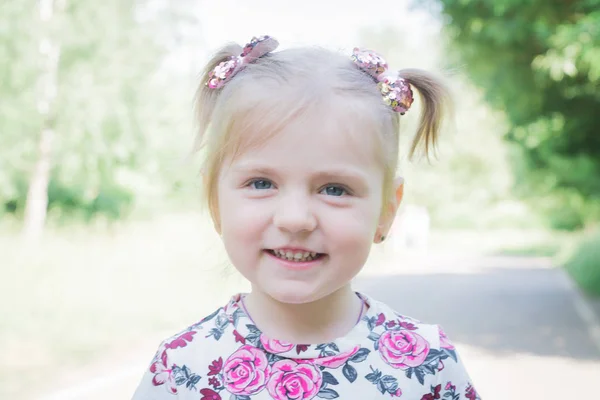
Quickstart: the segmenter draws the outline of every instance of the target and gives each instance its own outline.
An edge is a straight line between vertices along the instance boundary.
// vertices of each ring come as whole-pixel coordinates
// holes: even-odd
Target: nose
[[[317,220],[311,208],[310,201],[306,196],[290,195],[281,198],[273,218],[274,225],[280,229],[292,233],[309,232],[314,230],[317,225]]]

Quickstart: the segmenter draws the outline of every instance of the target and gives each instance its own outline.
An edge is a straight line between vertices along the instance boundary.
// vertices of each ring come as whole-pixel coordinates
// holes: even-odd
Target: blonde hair
[[[384,153],[384,174],[383,197],[384,205],[394,194],[394,182],[399,156],[399,115],[384,104],[381,93],[373,79],[361,70],[346,56],[321,48],[297,48],[270,53],[248,65],[220,89],[210,89],[205,84],[212,69],[230,57],[239,55],[243,50],[239,45],[231,44],[222,48],[206,65],[196,95],[195,105],[198,128],[195,149],[205,148],[206,154],[202,168],[204,196],[214,221],[218,225],[218,200],[216,186],[222,162],[228,157],[234,157],[242,151],[241,147],[245,132],[267,132],[259,140],[266,140],[285,126],[289,121],[320,109],[330,109],[342,103],[346,114],[365,119],[374,132],[361,133],[377,135]],[[422,109],[418,128],[410,146],[409,157],[413,157],[421,147],[427,157],[435,148],[442,118],[451,106],[449,93],[444,84],[432,74],[416,69],[399,70],[399,76],[407,80],[419,94],[422,102]]]

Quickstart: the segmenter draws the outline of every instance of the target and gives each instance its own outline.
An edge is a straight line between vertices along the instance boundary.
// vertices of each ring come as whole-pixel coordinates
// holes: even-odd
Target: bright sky
[[[232,1],[228,0],[198,1],[197,14],[201,22],[202,38],[208,52],[212,52],[226,42],[234,41],[244,46],[253,36],[266,35],[274,36],[280,43],[280,49],[297,45],[315,45],[348,51],[357,45],[357,34],[360,29],[366,27],[391,26],[400,26],[413,34],[411,40],[418,41],[420,37],[432,35],[439,31],[440,23],[425,10],[409,10],[410,0],[380,0],[376,1],[340,0],[302,0],[298,1],[268,0]]]

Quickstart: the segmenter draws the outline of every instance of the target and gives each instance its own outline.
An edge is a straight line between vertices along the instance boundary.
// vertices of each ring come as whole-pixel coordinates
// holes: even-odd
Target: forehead
[[[282,167],[311,169],[326,164],[331,166],[376,169],[383,166],[382,144],[382,133],[378,130],[379,122],[375,113],[366,111],[364,107],[360,109],[359,105],[341,101],[327,104],[314,104],[301,110],[296,110],[281,118],[274,112],[263,115],[257,110],[257,115],[249,113],[242,119],[233,133],[237,150],[228,157],[232,163],[256,159],[266,162],[282,163]]]

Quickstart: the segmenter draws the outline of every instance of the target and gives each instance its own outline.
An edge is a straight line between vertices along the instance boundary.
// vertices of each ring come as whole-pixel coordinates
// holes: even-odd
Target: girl
[[[372,244],[384,241],[403,195],[403,180],[395,177],[398,159],[399,117],[411,108],[414,88],[421,94],[423,112],[418,130],[410,149],[411,156],[422,145],[426,153],[435,144],[443,111],[448,105],[447,91],[432,75],[416,70],[389,71],[385,61],[373,52],[355,49],[351,58],[320,49],[304,48],[273,52],[277,46],[276,39],[266,36],[252,39],[245,47],[227,46],[208,63],[197,97],[199,132],[198,144],[207,150],[203,172],[206,197],[214,223],[234,267],[251,282],[251,293],[234,295],[228,304],[161,344],[134,396],[135,400],[167,399],[238,400],[271,399],[381,399],[386,398],[472,400],[479,399],[454,347],[439,326],[424,324],[401,314],[365,294],[352,291],[351,281],[365,264]]]

